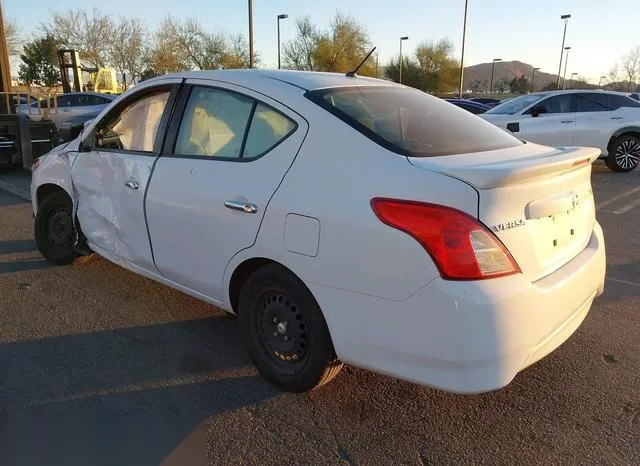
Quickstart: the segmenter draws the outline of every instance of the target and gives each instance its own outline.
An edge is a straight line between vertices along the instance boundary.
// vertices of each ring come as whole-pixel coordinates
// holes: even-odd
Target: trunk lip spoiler
[[[467,155],[480,159],[476,162],[464,164],[460,163],[449,164],[436,160],[440,157],[426,158],[417,158],[407,157],[409,163],[419,168],[436,172],[459,179],[478,189],[484,189],[499,188],[536,180],[552,174],[559,175],[583,168],[594,163],[601,155],[600,149],[591,147],[560,147],[558,148],[549,148],[545,151],[533,151],[529,154],[521,153],[523,157],[508,160],[508,151],[502,150],[505,156],[495,161],[482,161],[481,153],[465,154],[445,157],[463,157]],[[541,150],[545,146],[538,146]]]

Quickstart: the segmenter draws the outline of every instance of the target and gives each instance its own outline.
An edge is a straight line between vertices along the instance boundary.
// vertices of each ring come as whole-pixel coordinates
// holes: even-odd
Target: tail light
[[[421,244],[436,264],[443,278],[451,280],[478,280],[498,277],[520,273],[519,267],[511,255],[493,233],[492,233],[476,219],[463,212],[446,206],[404,200],[375,198],[370,202],[374,212],[382,222],[411,236]]]

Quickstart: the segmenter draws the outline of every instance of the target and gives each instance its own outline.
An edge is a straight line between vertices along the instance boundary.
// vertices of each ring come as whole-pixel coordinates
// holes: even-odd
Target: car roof
[[[380,79],[361,76],[349,77],[342,73],[287,70],[257,69],[235,69],[231,70],[216,70],[184,72],[161,76],[148,80],[152,81],[170,77],[179,77],[187,79],[212,79],[244,84],[250,87],[257,86],[265,80],[274,80],[289,84],[304,90],[313,90],[336,87],[351,86],[402,86],[393,82]]]
[[[627,92],[623,92],[601,89],[566,89],[564,90],[544,91],[540,91],[522,95],[538,95],[547,97],[557,95],[577,93],[591,92],[607,94],[626,95],[630,94]]]

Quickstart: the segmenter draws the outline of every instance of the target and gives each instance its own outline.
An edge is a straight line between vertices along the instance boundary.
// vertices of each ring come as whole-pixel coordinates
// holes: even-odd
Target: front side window
[[[113,117],[107,117],[107,121],[99,124],[96,131],[95,144],[96,149],[120,150],[125,151],[152,152],[161,118],[170,95],[170,90],[154,91],[145,95],[141,98],[132,102],[127,105]]]
[[[237,159],[255,157],[263,154],[289,135],[295,127],[295,123],[277,111],[249,97],[219,89],[202,87],[194,87],[190,94],[178,132],[173,154],[182,155]]]
[[[544,98],[548,94],[534,94],[528,95],[519,96],[497,105],[494,107],[487,110],[486,114],[491,114],[512,115],[517,113],[528,107],[530,105]]]
[[[499,149],[518,146],[523,143],[503,130],[448,102],[415,89],[392,86],[376,87],[354,87],[332,88],[308,92],[307,97],[383,147],[400,154],[415,157],[426,157],[451,155]]]
[[[576,111],[576,106],[574,96],[574,94],[560,94],[548,98],[537,104],[526,112],[527,114],[531,113],[536,108],[540,108],[544,110],[543,113],[548,114],[552,114],[571,113]]]
[[[581,93],[576,95],[578,103],[578,112],[601,112],[609,110],[609,103],[607,94],[599,93]]]

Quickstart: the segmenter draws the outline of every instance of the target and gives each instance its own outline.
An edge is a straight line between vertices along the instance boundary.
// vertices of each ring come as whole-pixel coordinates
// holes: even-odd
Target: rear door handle
[[[229,209],[241,211],[247,213],[257,213],[257,207],[255,204],[246,202],[230,200],[227,201],[225,201],[225,207],[229,208]]]
[[[613,120],[620,120],[624,118],[621,116],[615,116],[610,118]]]
[[[564,124],[572,123],[575,121],[573,120],[564,120],[560,122]]]
[[[136,190],[139,188],[139,184],[137,181],[133,180],[129,180],[124,183],[126,187],[130,188],[131,189]]]

